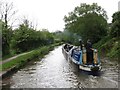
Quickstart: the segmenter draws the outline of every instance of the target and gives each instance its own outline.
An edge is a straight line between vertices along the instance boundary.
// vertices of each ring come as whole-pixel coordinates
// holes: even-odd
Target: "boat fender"
[[[83,63],[86,64],[87,62],[87,56],[86,51],[83,50]]]
[[[94,51],[94,64],[97,64],[98,63],[97,59],[98,61],[98,56],[96,48]]]

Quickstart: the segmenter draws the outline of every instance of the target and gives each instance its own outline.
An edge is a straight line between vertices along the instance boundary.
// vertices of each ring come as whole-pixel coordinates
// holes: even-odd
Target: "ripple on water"
[[[112,62],[107,62],[111,60],[104,59],[106,60],[102,60],[102,65],[103,67],[100,75],[99,76],[95,76],[90,74],[90,75],[80,71],[77,66],[66,60],[65,59],[62,54],[61,47],[61,46],[52,51],[42,59],[40,60],[42,61],[35,61],[35,63],[33,64],[29,64],[24,68],[20,70],[7,80],[4,80],[5,83],[2,85],[7,85],[12,88],[14,87],[15,88],[110,88],[110,87],[114,88],[118,87],[117,80],[116,82],[118,74],[118,70],[116,70],[118,66]]]

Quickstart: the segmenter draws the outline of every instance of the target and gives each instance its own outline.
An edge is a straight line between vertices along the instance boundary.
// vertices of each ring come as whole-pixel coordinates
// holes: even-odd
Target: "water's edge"
[[[18,71],[11,76],[4,79],[3,80],[3,84],[2,82],[3,87],[12,88],[118,88],[118,64],[115,62],[108,60],[106,59],[108,58],[102,58],[102,69],[99,75],[95,76],[84,72],[80,71],[76,65],[70,61],[65,60],[64,56],[62,54],[62,46],[58,46],[60,47],[57,47],[42,59],[42,60],[29,63],[26,67],[23,68]]]

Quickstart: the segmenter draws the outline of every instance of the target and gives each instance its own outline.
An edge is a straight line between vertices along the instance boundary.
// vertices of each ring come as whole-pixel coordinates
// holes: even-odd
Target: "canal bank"
[[[4,88],[42,88],[106,88],[106,90],[110,88],[112,88],[116,90],[118,87],[118,64],[115,62],[108,60],[108,58],[101,58],[102,63],[102,67],[101,74],[97,76],[90,75],[80,71],[77,66],[64,58],[62,52],[62,46],[61,46],[54,48],[54,50],[50,51],[49,54],[45,55],[41,60],[36,61],[29,63],[23,68],[22,68],[15,73],[11,76],[7,78],[3,79],[3,83],[2,84]]]
[[[63,43],[55,43],[57,44],[53,44],[49,46],[44,46],[39,48],[26,53],[19,56],[18,54],[18,58],[16,55],[15,58],[11,58],[11,59],[4,63],[1,63],[0,68],[1,66],[0,70],[1,69],[0,71],[3,71],[1,72],[0,73],[0,78],[4,78],[10,75],[14,72],[15,72],[26,65],[26,64],[32,60],[38,60],[39,58],[43,58],[44,56],[45,55],[49,53],[49,51],[53,50],[55,46],[58,46],[62,44]]]

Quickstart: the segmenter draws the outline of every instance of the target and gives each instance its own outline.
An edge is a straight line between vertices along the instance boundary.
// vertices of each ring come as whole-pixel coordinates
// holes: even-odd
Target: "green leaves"
[[[114,13],[112,17],[113,17],[112,23],[110,27],[111,27],[110,30],[110,36],[115,37],[120,37],[120,11],[119,11],[115,13]]]
[[[79,6],[75,7],[74,11],[67,14],[69,15],[64,17],[65,25],[65,30],[68,30],[70,32],[75,33],[80,36],[82,37],[83,41],[85,41],[86,42],[88,38],[91,39],[92,42],[94,43],[98,41],[104,36],[106,35],[107,31],[106,29],[107,25],[107,20],[106,22],[107,18],[106,11],[99,6],[95,3],[94,3],[91,5],[84,3]]]
[[[26,19],[24,23],[20,25],[18,29],[14,30],[14,33],[11,44],[12,48],[16,50],[16,53],[18,53],[30,50],[38,47],[41,46],[53,43],[54,41],[53,35],[49,32],[46,30],[41,31],[37,31],[30,27],[29,28],[28,22]]]
[[[2,28],[0,28],[2,32],[2,56],[3,56],[10,53],[10,41],[12,36],[12,32],[13,33],[11,28],[7,27],[6,29],[5,24],[4,22],[0,20],[0,21]]]

